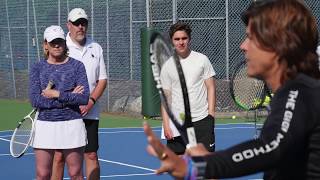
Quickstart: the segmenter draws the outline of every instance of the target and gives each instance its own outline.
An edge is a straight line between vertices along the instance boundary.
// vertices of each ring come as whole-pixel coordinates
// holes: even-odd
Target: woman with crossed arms
[[[30,99],[32,106],[38,110],[38,115],[35,126],[35,135],[32,144],[35,153],[36,165],[36,180],[49,180],[51,176],[52,170],[53,156],[56,149],[62,150],[67,162],[69,176],[73,179],[81,180],[83,177],[82,171],[84,146],[87,144],[87,140],[85,126],[83,122],[79,105],[86,105],[89,99],[89,90],[87,78],[84,66],[81,62],[67,56],[67,49],[64,32],[60,26],[51,26],[45,29],[43,46],[45,59],[38,62],[33,65],[30,74],[30,82],[29,87]],[[51,89],[46,89],[46,85],[50,82],[54,83]]]

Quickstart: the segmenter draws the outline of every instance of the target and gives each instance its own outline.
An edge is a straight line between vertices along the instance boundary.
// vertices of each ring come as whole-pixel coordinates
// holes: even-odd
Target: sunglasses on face
[[[49,41],[50,46],[61,45],[65,44],[65,40],[63,39],[57,38],[55,39],[50,42]]]
[[[88,25],[88,21],[85,19],[79,19],[79,20],[72,22],[71,23],[75,26],[79,26],[81,24],[83,26],[87,26]]]

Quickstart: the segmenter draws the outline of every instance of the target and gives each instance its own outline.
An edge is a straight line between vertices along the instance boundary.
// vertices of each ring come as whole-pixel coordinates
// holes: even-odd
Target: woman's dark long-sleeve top
[[[87,105],[89,98],[89,89],[88,82],[84,65],[80,61],[70,58],[67,62],[63,64],[50,64],[45,60],[35,63],[32,67],[29,77],[29,90],[30,100],[33,107],[38,109],[39,113],[38,119],[46,121],[63,121],[82,118],[79,107],[79,105]],[[60,94],[59,98],[47,98],[41,95],[42,90],[45,89],[49,81],[52,81],[54,85],[53,85],[52,89],[58,90]],[[82,94],[72,92],[76,86],[83,86],[84,90]]]
[[[313,179],[320,179],[320,82],[300,73],[294,80],[290,80],[275,93],[271,103],[271,112],[264,124],[259,138],[255,140],[251,140],[234,146],[226,150],[217,152],[204,158],[207,160],[206,177],[215,178],[222,178],[240,176],[262,171],[264,171],[264,179],[294,180]]]

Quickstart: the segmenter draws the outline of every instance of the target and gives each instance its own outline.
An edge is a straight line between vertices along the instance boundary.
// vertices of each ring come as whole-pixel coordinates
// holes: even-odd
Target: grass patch
[[[1,108],[0,109],[1,119],[0,130],[13,130],[16,126],[19,121],[28,113],[32,110],[29,102],[16,100],[0,99],[0,104]],[[125,114],[107,113],[102,113],[100,120],[100,124],[99,122],[101,128],[127,127],[141,127],[144,120],[142,116],[141,117],[135,116],[130,116]],[[228,118],[220,118],[216,119],[216,124],[237,123],[243,123],[254,122],[244,118],[239,118],[234,119]],[[152,126],[161,126],[163,120],[159,119],[147,119],[146,121]]]

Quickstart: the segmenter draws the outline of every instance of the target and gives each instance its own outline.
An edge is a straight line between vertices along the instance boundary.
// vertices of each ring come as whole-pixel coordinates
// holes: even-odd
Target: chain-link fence
[[[235,64],[243,59],[239,46],[244,36],[244,26],[239,18],[241,13],[252,0],[241,1],[237,0],[109,0],[59,0],[55,1],[47,0],[0,0],[0,87],[0,98],[28,99],[28,73],[31,65],[43,57],[42,52],[43,30],[50,25],[61,25],[67,32],[66,25],[68,11],[77,6],[85,9],[90,18],[88,35],[103,46],[109,81],[108,86],[101,100],[102,110],[115,112],[120,111],[134,112],[139,113],[141,106],[141,74],[140,29],[149,25],[163,31],[167,32],[170,25],[179,20],[189,23],[192,28],[192,49],[207,55],[212,63],[217,75],[217,112],[228,112],[237,110],[234,105],[229,94],[228,80]],[[319,21],[320,13],[320,0],[306,0],[307,3]]]

